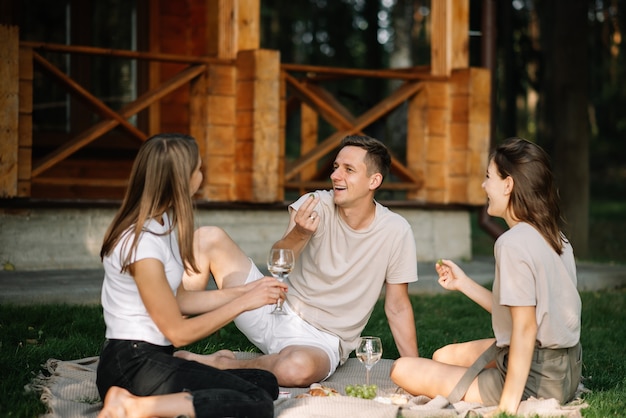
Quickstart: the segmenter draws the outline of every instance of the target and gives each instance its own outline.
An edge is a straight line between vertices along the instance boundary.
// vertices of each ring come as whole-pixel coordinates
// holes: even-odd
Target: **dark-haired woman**
[[[436,351],[431,359],[402,357],[394,363],[391,374],[392,380],[410,393],[434,397],[438,395],[496,406],[498,411],[515,414],[521,401],[530,397],[555,398],[564,404],[574,397],[581,376],[582,352],[580,344],[581,302],[577,289],[576,267],[572,247],[559,227],[561,217],[557,194],[547,155],[538,145],[520,138],[509,138],[497,147],[489,159],[487,174],[482,186],[487,194],[489,215],[504,219],[509,229],[497,239],[494,248],[496,268],[492,292],[473,281],[453,261],[445,260],[436,265],[440,285],[447,289],[460,291],[491,313],[494,338],[449,345]],[[495,353],[493,361],[487,353]],[[478,359],[487,364],[483,367]]]

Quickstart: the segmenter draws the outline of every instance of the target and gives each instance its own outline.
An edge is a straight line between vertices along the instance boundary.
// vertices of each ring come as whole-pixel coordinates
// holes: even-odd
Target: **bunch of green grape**
[[[377,385],[355,384],[353,385],[349,385],[345,387],[345,392],[347,396],[350,396],[365,399],[372,399],[376,397],[377,391]]]

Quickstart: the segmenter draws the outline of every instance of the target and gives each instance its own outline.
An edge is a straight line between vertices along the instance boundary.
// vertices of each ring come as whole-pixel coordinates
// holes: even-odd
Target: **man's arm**
[[[413,309],[409,297],[407,283],[399,284],[393,284],[387,283],[385,293],[385,305],[384,307],[391,331],[400,355],[401,356],[419,357]]]

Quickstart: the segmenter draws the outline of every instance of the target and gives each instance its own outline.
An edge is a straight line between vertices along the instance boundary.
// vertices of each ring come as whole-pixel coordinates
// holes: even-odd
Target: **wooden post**
[[[18,85],[19,87],[19,29],[15,26],[0,25],[0,65],[0,113],[0,197],[14,197],[18,195],[18,123],[20,107]]]
[[[448,191],[450,184],[450,169],[451,147],[450,124],[451,117],[450,84],[446,82],[433,82],[426,85],[428,105],[426,116],[427,131],[425,147],[426,187],[426,201],[433,203],[449,203]]]
[[[467,187],[467,203],[481,205],[487,201],[482,185],[487,167],[490,148],[491,128],[491,74],[489,70],[484,68],[470,68],[468,119],[469,128],[468,137],[468,173],[469,179]]]
[[[432,2],[431,70],[431,74],[439,76],[450,76],[452,69],[463,68],[469,67],[469,0],[437,0]]]
[[[237,51],[250,50],[255,50],[260,48],[260,0],[237,0],[237,14],[236,18],[237,24]]]
[[[202,157],[205,163],[205,176],[204,197],[209,200],[225,202],[236,200],[236,179],[238,152],[236,141],[238,125],[237,116],[237,68],[229,65],[211,65],[208,72],[206,105],[207,111],[202,120],[206,122],[205,136],[201,138],[195,137],[202,143],[199,148],[203,150]]]
[[[19,107],[18,130],[18,188],[17,193],[19,197],[30,197],[31,193],[32,153],[32,139],[33,133],[32,129],[33,95],[33,82],[34,78],[33,65],[33,52],[32,48],[20,48],[19,55]]]
[[[149,9],[149,48],[151,52],[161,52],[161,17],[160,0],[150,0]],[[151,104],[147,111],[148,119],[148,136],[152,136],[158,134],[161,130],[161,102],[157,101]],[[161,84],[161,62],[150,60],[147,65],[148,67],[148,75],[147,86],[148,90],[156,88]]]
[[[266,154],[267,141],[280,141],[278,133],[279,104],[278,83],[278,60],[268,79],[267,70],[267,52],[259,54],[260,34],[260,0],[205,0],[206,20],[206,51],[208,55],[228,60],[234,60],[234,65],[211,65],[207,74],[194,81],[191,91],[190,133],[198,140],[204,164],[205,180],[203,188],[199,193],[201,198],[214,201],[271,201],[276,198],[276,192],[267,192],[269,167],[265,167],[265,157],[256,158],[257,153]],[[276,151],[268,161],[274,164],[270,159],[279,157]],[[278,169],[274,167],[273,177],[277,177]],[[274,178],[272,185],[276,187],[277,182]],[[244,55],[239,51],[251,51]]]
[[[239,52],[237,60],[237,124],[238,128],[236,142],[236,199],[254,202],[274,202],[282,199],[283,191],[279,187],[279,160],[281,156],[281,146],[279,133],[280,119],[280,60],[278,51],[268,50],[248,50]]]
[[[317,112],[305,103],[303,102],[300,107],[301,109],[301,125],[300,129],[301,143],[301,156],[312,150],[317,145],[318,139],[318,129],[319,121]],[[300,180],[303,181],[311,180],[316,172],[316,165],[312,163],[301,171],[300,176]],[[306,193],[304,192],[308,191],[301,187],[300,194]]]
[[[489,149],[490,109],[490,75],[489,70],[477,68],[454,70],[449,82],[427,82],[423,91],[412,99],[409,104],[410,117],[407,134],[407,164],[410,170],[418,174],[422,174],[426,181],[425,187],[408,195],[408,198],[431,203],[449,204],[454,203],[476,205],[485,204],[485,195],[481,185],[484,179]]]

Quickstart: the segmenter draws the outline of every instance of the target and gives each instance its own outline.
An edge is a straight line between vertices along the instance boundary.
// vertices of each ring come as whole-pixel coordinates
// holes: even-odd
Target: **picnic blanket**
[[[307,392],[309,388],[281,388],[281,391],[289,392],[289,398],[280,398],[275,401],[275,417],[286,418],[321,417],[408,418],[435,417],[478,417],[493,411],[496,407],[487,407],[462,401],[452,405],[443,397],[430,398],[423,396],[411,397],[407,395],[408,402],[403,406],[386,403],[385,394],[404,393],[388,377],[393,360],[383,359],[372,368],[371,375],[371,384],[377,384],[381,402],[345,396],[296,398],[297,395]],[[102,406],[95,383],[98,356],[69,361],[50,359],[43,365],[43,370],[25,389],[39,393],[49,411],[42,418],[95,418]],[[536,399],[532,398],[521,403],[518,415],[533,416],[545,416],[582,417],[580,410],[588,405],[579,399],[563,407],[554,399]],[[345,385],[365,382],[365,368],[357,359],[351,358],[334,373],[323,385],[335,389],[341,394],[345,394]],[[236,353],[238,358],[249,358],[259,354],[253,353]]]

